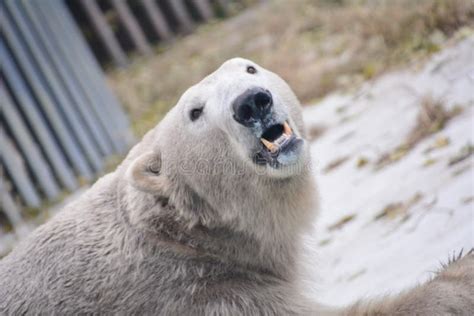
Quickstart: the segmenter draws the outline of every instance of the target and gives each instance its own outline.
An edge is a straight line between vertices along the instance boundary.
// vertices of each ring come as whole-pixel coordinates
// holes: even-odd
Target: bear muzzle
[[[268,164],[272,167],[277,168],[283,165],[291,165],[297,161],[303,145],[303,140],[294,133],[289,125],[286,121],[282,124],[275,124],[264,130],[260,138],[261,144],[263,145],[260,151],[255,156],[255,162],[260,165]]]
[[[251,130],[255,137],[260,140],[260,146],[257,153],[253,157],[256,164],[261,165],[268,165],[274,168],[277,168],[283,165],[291,165],[298,161],[299,156],[304,141],[294,133],[288,122],[277,115],[275,110],[274,99],[270,91],[261,87],[253,87],[248,89],[236,98],[232,103],[233,117],[236,122]]]

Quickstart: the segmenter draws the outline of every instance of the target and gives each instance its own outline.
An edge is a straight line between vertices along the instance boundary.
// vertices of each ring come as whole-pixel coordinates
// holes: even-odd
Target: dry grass
[[[323,175],[324,174],[327,174],[335,170],[341,166],[351,158],[348,156],[343,156],[338,158],[337,158],[328,163],[322,170]]]
[[[322,136],[325,132],[327,128],[323,126],[318,125],[314,125],[307,128],[307,136],[310,141],[313,141],[317,139]]]
[[[343,217],[335,223],[330,225],[327,227],[328,231],[332,231],[341,229],[347,224],[352,221],[356,218],[356,214],[351,214]]]
[[[402,217],[402,221],[408,219],[410,209],[414,206],[420,202],[424,195],[418,192],[408,200],[403,202],[397,202],[391,203],[387,205],[375,216],[374,220],[389,219],[394,219]]]
[[[304,103],[313,101],[336,89],[347,89],[355,87],[362,81],[373,78],[392,66],[407,62],[414,57],[423,56],[438,50],[445,38],[464,25],[473,25],[474,7],[472,0],[393,0],[389,1],[357,0],[304,0],[292,1],[280,0],[253,7],[233,18],[202,26],[192,35],[177,41],[169,47],[161,48],[163,52],[148,60],[137,60],[130,68],[110,74],[110,81],[131,115],[137,134],[141,135],[155,124],[177,100],[184,90],[215,69],[226,59],[237,56],[249,58],[278,73],[287,80]]]
[[[419,102],[420,107],[415,125],[409,133],[403,143],[391,151],[384,154],[380,157],[376,163],[376,169],[379,169],[389,164],[399,160],[403,157],[422,140],[431,135],[441,130],[449,120],[461,112],[461,108],[455,107],[450,110],[446,110],[441,100],[429,96],[425,96]]]
[[[457,154],[450,158],[448,165],[453,166],[469,158],[473,155],[474,155],[474,146],[471,144],[467,144],[461,148]]]
[[[426,137],[442,129],[448,120],[452,118],[454,115],[458,114],[459,110],[455,109],[451,111],[446,110],[443,105],[443,102],[430,96],[426,96],[421,99],[419,112],[417,117],[417,121],[415,127],[411,131],[406,140],[405,146],[410,148]]]

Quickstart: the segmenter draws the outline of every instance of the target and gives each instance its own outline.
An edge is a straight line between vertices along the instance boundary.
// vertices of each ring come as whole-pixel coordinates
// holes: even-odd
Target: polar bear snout
[[[239,123],[245,126],[250,127],[259,122],[263,123],[269,120],[271,115],[271,110],[273,106],[273,99],[272,94],[268,90],[258,87],[249,89],[235,99],[232,105],[234,119]]]

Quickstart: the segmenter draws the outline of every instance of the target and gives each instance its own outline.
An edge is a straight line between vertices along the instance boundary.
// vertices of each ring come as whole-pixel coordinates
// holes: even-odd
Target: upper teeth
[[[279,147],[278,145],[267,140],[263,138],[261,138],[261,141],[266,148],[270,150],[270,152],[275,153],[277,150],[278,152]]]
[[[289,136],[293,135],[292,134],[292,131],[290,127],[286,121],[285,121],[283,125],[284,129],[284,133],[288,135]]]
[[[260,139],[264,146],[272,153],[273,153],[277,152],[284,143],[290,138],[293,133],[290,127],[287,122],[283,122],[283,134],[277,139],[273,142],[270,141],[264,138]]]

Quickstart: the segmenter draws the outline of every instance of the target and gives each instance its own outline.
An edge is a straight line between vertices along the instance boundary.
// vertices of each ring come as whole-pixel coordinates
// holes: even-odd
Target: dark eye
[[[256,68],[252,66],[248,66],[247,69],[246,69],[249,74],[255,74],[257,72]]]
[[[203,110],[202,106],[201,108],[197,108],[192,110],[191,109],[190,116],[191,121],[194,121],[198,119],[201,115],[203,111]]]

